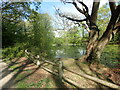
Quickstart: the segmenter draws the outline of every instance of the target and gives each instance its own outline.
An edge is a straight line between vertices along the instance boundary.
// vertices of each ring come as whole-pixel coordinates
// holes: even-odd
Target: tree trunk
[[[103,50],[105,47],[116,33],[118,32],[116,31],[120,31],[120,17],[119,16],[120,14],[119,9],[120,11],[120,6],[118,6],[114,13],[112,15],[109,23],[106,29],[106,30],[100,39],[98,40],[99,35],[99,31],[97,31],[95,30],[90,32],[91,34],[89,42],[87,47],[86,54],[83,61],[86,61],[91,63],[92,61],[99,62],[100,57],[102,52],[103,52]]]
[[[84,61],[88,61],[88,62],[92,60],[92,54],[91,56],[92,52],[93,54],[94,48],[97,44],[99,35],[98,36],[99,31],[91,31],[90,34],[91,34],[90,37],[86,50],[86,53],[84,57]]]
[[[86,61],[90,63],[95,62],[99,63],[99,60],[102,53],[105,47],[109,42],[112,38],[113,34],[114,33],[110,32],[108,37],[104,37],[104,39],[98,40],[99,35],[98,37],[98,31],[94,31],[96,32],[93,31],[93,32],[94,36],[91,38],[90,39],[86,49],[86,53],[83,59],[83,61]]]
[[[79,60],[82,62],[86,61],[92,63],[90,62],[95,61],[99,62],[100,57],[102,52],[103,52],[103,50],[105,47],[109,42],[117,31],[120,31],[120,5],[116,6],[115,1],[113,0],[113,2],[110,2],[112,0],[109,0],[109,7],[110,5],[111,14],[111,18],[105,31],[101,37],[100,39],[99,36],[99,30],[97,26],[97,18],[98,12],[100,1],[101,0],[97,0],[99,1],[97,3],[96,0],[94,0],[93,4],[92,11],[91,15],[89,15],[89,10],[87,6],[82,2],[78,0],[71,0],[74,2],[66,2],[68,3],[72,3],[79,12],[83,14],[86,18],[81,20],[71,18],[64,15],[60,15],[60,14],[58,15],[65,17],[70,20],[75,21],[80,23],[81,22],[86,21],[86,23],[89,28],[88,33],[89,31],[89,41],[86,49],[86,53],[85,56],[81,59],[83,60]],[[79,3],[84,7],[83,10],[80,8],[78,8],[80,7],[76,4]]]

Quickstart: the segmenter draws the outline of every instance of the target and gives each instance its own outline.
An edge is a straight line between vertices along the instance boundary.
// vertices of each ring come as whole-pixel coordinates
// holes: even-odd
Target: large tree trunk
[[[109,42],[117,31],[120,31],[120,5],[116,6],[115,1],[111,2],[111,0],[109,0],[109,4],[111,12],[111,18],[105,31],[101,37],[100,39],[99,36],[99,30],[96,24],[97,20],[98,11],[100,2],[100,0],[97,0],[97,3],[96,0],[94,0],[93,4],[92,11],[91,15],[89,15],[89,8],[82,2],[78,0],[71,0],[74,2],[68,2],[65,0],[61,0],[64,1],[67,3],[72,3],[78,11],[86,17],[86,18],[81,20],[75,19],[72,18],[64,15],[59,14],[60,16],[65,17],[70,20],[78,22],[78,24],[81,22],[86,21],[86,23],[89,28],[88,33],[89,31],[90,38],[89,36],[89,41],[86,49],[86,53],[84,57],[83,56],[82,60],[80,60],[81,62],[84,61],[90,62],[95,61],[99,62],[100,57],[102,52],[105,47]],[[81,4],[83,7],[83,9],[80,8],[77,3]]]
[[[84,61],[91,61],[93,56],[92,55],[93,52],[95,47],[96,47],[96,46],[98,42],[99,33],[98,35],[99,31],[92,31],[89,33],[91,33],[89,41],[86,49],[86,53],[84,57]]]
[[[88,25],[90,30],[89,33],[89,41],[86,49],[86,53],[82,60],[82,61],[86,61],[91,62],[93,55],[94,48],[95,48],[98,42],[99,34],[99,30],[96,24],[98,11],[99,6],[100,2],[94,2],[93,5],[92,13],[91,16],[90,15],[88,22],[87,20],[87,25]]]
[[[95,61],[99,62],[100,57],[102,52],[103,52],[103,50],[105,47],[116,33],[118,31],[120,31],[120,11],[119,13],[120,9],[120,4],[116,9],[112,15],[109,23],[106,29],[106,30],[100,39],[98,41],[99,34],[98,33],[100,32],[95,30],[91,32],[92,36],[91,36],[87,47],[86,54],[84,58],[84,61],[92,62],[93,61],[97,62]]]

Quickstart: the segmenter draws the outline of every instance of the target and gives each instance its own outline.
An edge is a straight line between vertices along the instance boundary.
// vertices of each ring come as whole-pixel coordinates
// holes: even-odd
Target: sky
[[[72,14],[78,16],[80,16],[80,18],[84,18],[84,15],[80,14],[72,4],[65,4],[60,2],[60,0],[43,0],[42,5],[41,3],[41,7],[39,11],[41,13],[48,13],[54,20],[55,18],[55,7],[60,9],[62,11],[60,12],[65,12],[67,14],[71,13]],[[89,9],[89,13],[91,13],[92,5],[93,1],[91,0],[83,0],[86,5],[87,5],[90,10]],[[106,0],[101,0],[100,7],[106,3],[108,1]],[[56,36],[60,36],[58,35],[59,31],[54,32],[56,33]],[[82,6],[78,4],[80,7]]]
[[[55,8],[54,7],[58,8],[63,12],[65,12],[79,15],[80,14],[75,8],[72,4],[64,4],[59,1],[61,0],[43,0],[43,3],[42,1],[40,12],[43,13],[47,13],[51,16],[54,17],[55,13]],[[89,8],[90,10],[92,7],[92,0],[83,0],[84,2]],[[101,0],[100,7],[106,3],[107,2],[109,1],[107,0]],[[81,7],[80,4],[79,6]]]

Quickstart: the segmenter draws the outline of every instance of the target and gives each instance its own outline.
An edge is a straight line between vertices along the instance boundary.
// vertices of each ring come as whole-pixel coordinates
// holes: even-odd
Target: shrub
[[[13,47],[9,47],[2,50],[2,56],[3,60],[14,59],[12,58],[24,56],[24,50],[26,49],[27,45],[27,43],[19,43],[15,44]]]

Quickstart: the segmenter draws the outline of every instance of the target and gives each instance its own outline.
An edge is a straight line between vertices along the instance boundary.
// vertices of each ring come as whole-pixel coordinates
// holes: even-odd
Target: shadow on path
[[[26,59],[28,60],[25,60],[21,62],[18,63],[22,63],[21,65],[15,68],[5,75],[3,76],[5,77],[10,74],[10,73],[15,72],[15,73],[11,79],[2,86],[2,88],[9,88],[13,86],[15,85],[13,84],[15,84],[22,80],[31,75],[39,69],[39,67],[38,67],[32,72],[27,75],[21,79],[14,82],[14,81],[19,74],[22,73],[27,66],[28,65],[30,64],[30,60]],[[12,62],[8,67],[4,69],[4,72],[8,71],[7,70],[7,68],[8,70],[11,65],[15,65],[15,62]],[[4,79],[3,77],[2,79]],[[25,63],[23,63],[23,62],[24,62]]]
[[[68,88],[58,76],[52,75],[51,75],[54,81],[57,88],[62,89],[68,90]],[[52,71],[54,71],[54,69],[58,68],[56,66],[52,66]]]

